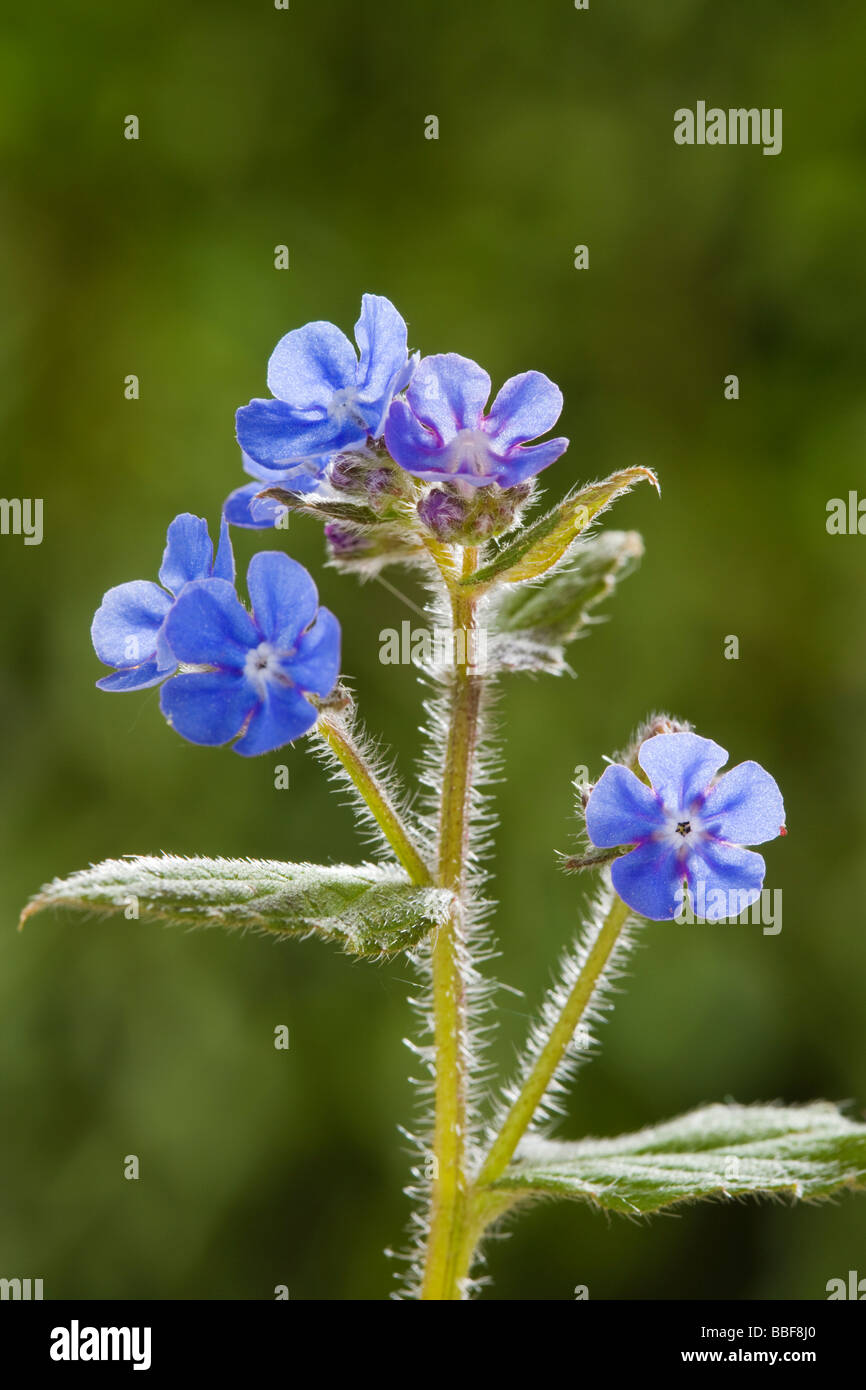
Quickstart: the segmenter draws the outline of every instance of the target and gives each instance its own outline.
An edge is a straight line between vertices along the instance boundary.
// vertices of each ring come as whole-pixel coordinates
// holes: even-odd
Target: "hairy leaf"
[[[799,1107],[717,1104],[696,1110],[669,1122],[616,1138],[561,1142],[529,1137],[523,1142],[509,1168],[492,1187],[513,1193],[516,1200],[535,1195],[583,1199],[605,1209],[630,1214],[646,1214],[681,1203],[700,1199],[779,1194],[801,1199],[826,1197],[842,1189],[866,1186],[866,1126],[845,1118],[833,1104],[817,1102]]]
[[[517,583],[539,578],[564,558],[575,540],[586,527],[618,497],[629,490],[639,481],[646,480],[659,490],[657,477],[648,467],[638,466],[617,472],[602,482],[588,486],[566,498],[549,513],[528,526],[500,550],[492,560],[462,581],[464,586],[473,589],[484,589],[495,581],[502,583]]]
[[[182,926],[257,930],[289,937],[317,936],[340,945],[347,953],[368,958],[390,954],[410,946],[447,918],[452,898],[446,890],[414,887],[400,869],[367,864],[362,866],[297,864],[266,861],[147,856],[107,861],[46,885],[26,906],[20,922],[48,907],[72,908],[102,913],[123,912],[126,917],[154,919]]]
[[[542,670],[557,674],[567,669],[563,647],[577,637],[592,622],[591,611],[613,592],[619,579],[628,574],[644,551],[641,538],[637,532],[606,531],[587,542],[578,544],[568,568],[559,568],[535,586],[527,585],[507,589],[496,619],[496,652],[501,668],[515,670]]]

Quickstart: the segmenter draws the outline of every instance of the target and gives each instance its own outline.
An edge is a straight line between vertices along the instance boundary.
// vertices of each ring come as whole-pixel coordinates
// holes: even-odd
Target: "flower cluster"
[[[412,559],[423,552],[425,535],[460,544],[478,543],[507,529],[530,491],[529,480],[567,448],[566,439],[531,444],[554,425],[562,408],[561,392],[543,374],[529,371],[506,382],[485,414],[492,386],[486,371],[453,352],[425,358],[409,351],[407,325],[389,299],[366,293],[355,329],[355,343],[331,322],[314,321],[283,336],[271,356],[266,377],[272,398],[254,400],[237,411],[236,426],[243,466],[253,481],[234,490],[225,503],[216,555],[204,520],[186,513],[171,522],[158,583],[136,580],[108,591],[92,623],[92,641],[98,657],[114,670],[96,683],[106,691],[128,691],[161,684],[161,708],[169,723],[186,739],[199,744],[228,744],[244,755],[268,752],[307,731],[316,721],[315,698],[328,696],[338,679],[340,628],[332,613],[319,609],[315,585],[303,567],[281,553],[255,555],[246,574],[251,612],[238,599],[228,524],[258,529],[275,526],[287,504],[263,493],[275,489],[293,505],[309,494],[322,503],[330,558],[346,569]]]
[[[269,361],[267,380],[273,398],[253,400],[237,412],[237,433],[245,471],[256,480],[235,490],[226,501],[226,514],[234,525],[262,528],[274,525],[280,504],[260,495],[269,484],[296,493],[326,495],[331,487],[340,487],[347,455],[355,472],[363,467],[372,495],[397,465],[412,486],[420,518],[441,539],[444,516],[448,538],[475,544],[498,532],[500,514],[510,525],[518,501],[500,501],[502,492],[513,493],[561,456],[569,442],[563,437],[533,443],[554,427],[562,408],[562,393],[542,372],[528,371],[508,379],[486,411],[491,391],[490,377],[478,364],[458,354],[409,355],[407,325],[387,298],[365,294],[355,332],[358,352],[336,325],[317,321],[289,333],[278,343]],[[432,507],[423,483],[441,485]],[[492,500],[467,501],[475,492],[493,492]],[[476,535],[471,526],[476,514],[480,519]]]
[[[147,581],[133,581],[109,590],[92,622],[92,640],[99,658],[118,669],[97,683],[101,689],[116,691],[139,689],[164,682],[159,703],[168,723],[186,739],[196,744],[217,745],[236,739],[234,751],[246,756],[270,752],[307,732],[317,722],[317,709],[308,697],[325,697],[333,690],[339,672],[341,628],[329,610],[319,607],[315,584],[303,566],[281,552],[261,552],[253,557],[246,575],[252,613],[241,604],[234,587],[234,562],[225,517],[215,560],[205,520],[185,513],[171,523],[159,578],[163,587]]]
[[[636,758],[649,784],[624,765],[610,765],[591,792],[586,807],[586,827],[591,842],[599,848],[634,847],[612,862],[612,884],[623,901],[641,915],[654,920],[671,920],[682,907],[685,885],[694,899],[707,904],[706,920],[719,920],[729,915],[729,904],[735,900],[738,913],[758,899],[766,872],[763,857],[742,846],[764,843],[784,833],[785,810],[776,781],[756,762],[742,762],[716,781],[716,775],[728,760],[728,754],[719,744],[690,732],[656,734],[641,744]]]
[[[532,493],[535,476],[561,456],[569,441],[548,437],[562,412],[562,393],[542,372],[528,371],[508,379],[490,404],[491,378],[476,362],[452,352],[422,358],[409,352],[407,326],[389,299],[365,294],[355,332],[357,350],[336,325],[316,321],[283,336],[270,358],[267,379],[273,398],[253,400],[236,413],[244,469],[253,479],[227,498],[216,554],[204,519],[184,513],[170,524],[158,584],[139,580],[109,590],[93,620],[92,637],[97,656],[114,670],[96,683],[106,691],[128,691],[161,684],[161,710],[174,730],[196,745],[227,744],[244,756],[270,752],[309,731],[338,679],[341,636],[337,619],[319,605],[316,588],[305,568],[281,552],[255,554],[246,573],[250,610],[238,599],[228,523],[255,528],[272,527],[285,506],[310,505],[324,517],[328,554],[339,567],[371,573],[384,563],[413,563],[431,543],[478,546],[510,529]],[[686,890],[709,904],[708,917],[720,919],[733,891],[742,909],[758,897],[766,869],[761,856],[743,847],[783,834],[784,808],[776,783],[757,763],[743,763],[716,781],[727,755],[718,744],[663,722],[647,728],[632,767],[609,766],[589,797],[585,811],[588,836],[596,848],[618,850],[610,867],[614,888],[629,907],[650,919],[673,918]]]

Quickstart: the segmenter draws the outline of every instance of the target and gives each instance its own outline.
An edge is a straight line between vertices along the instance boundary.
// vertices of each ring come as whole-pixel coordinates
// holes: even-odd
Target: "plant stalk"
[[[510,1110],[478,1176],[477,1183],[479,1188],[494,1182],[506,1168],[555,1075],[628,919],[631,909],[615,894],[613,902],[560,1015]]]
[[[461,1298],[458,1252],[464,1247],[467,1216],[467,1073],[468,1065],[465,932],[471,795],[478,740],[483,677],[471,667],[476,628],[477,596],[450,582],[451,613],[454,666],[451,679],[450,706],[439,823],[438,885],[452,890],[455,906],[448,922],[440,928],[432,948],[432,987],[435,1064],[435,1108],[431,1215],[421,1296],[425,1300],[453,1300]],[[471,574],[479,562],[476,548],[465,548],[463,560],[463,576]]]
[[[324,739],[355,785],[412,882],[419,886],[433,885],[433,875],[414,843],[387,790],[367,762],[345,725],[321,715],[315,730]]]

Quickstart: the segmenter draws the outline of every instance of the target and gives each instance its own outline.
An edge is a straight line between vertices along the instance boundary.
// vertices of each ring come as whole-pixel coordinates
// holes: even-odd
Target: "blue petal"
[[[241,675],[225,672],[180,674],[166,683],[161,689],[160,704],[166,720],[182,737],[195,744],[213,746],[226,743],[240,732],[258,701],[257,693]]]
[[[322,479],[325,467],[330,460],[330,455],[306,458],[291,464],[280,472],[275,466],[259,463],[242,450],[242,462],[244,471],[267,486],[280,485],[297,492],[306,492],[318,486]]]
[[[259,464],[270,465],[273,471],[284,471],[289,465],[316,458],[325,460],[336,452],[358,446],[367,440],[367,428],[348,417],[333,419],[328,416],[311,420],[300,417],[280,400],[255,399],[236,413],[237,439],[243,451]]]
[[[138,690],[154,686],[166,680],[171,671],[176,668],[175,662],[168,669],[159,666],[156,661],[148,661],[137,666],[118,670],[96,681],[96,687],[104,691],[115,692]]]
[[[727,761],[728,753],[713,741],[690,732],[677,732],[652,736],[642,744],[638,754],[639,763],[649,777],[654,789],[671,813],[690,811],[696,800],[706,792],[716,772]]]
[[[254,756],[273,751],[291,742],[309,730],[315,723],[318,716],[316,711],[297,689],[281,686],[269,681],[266,685],[264,702],[258,706],[243,737],[235,745],[233,750],[244,756]]]
[[[243,669],[249,649],[259,645],[262,638],[251,618],[241,604],[232,586],[223,579],[208,579],[189,583],[176,601],[166,623],[166,638],[178,661],[189,664]]]
[[[292,492],[304,494],[316,489],[322,481],[329,458],[309,459],[283,470],[259,464],[244,452],[242,458],[245,471],[258,481],[232,491],[224,506],[231,524],[251,529],[270,529],[285,511],[284,504],[268,498],[257,499],[259,493],[271,487],[280,486]]]
[[[355,336],[360,352],[357,380],[359,402],[366,407],[371,434],[377,438],[381,432],[389,404],[395,391],[405,385],[408,356],[406,324],[392,303],[382,296],[365,294],[362,299],[362,311],[355,328]]]
[[[488,374],[473,361],[454,353],[429,356],[421,360],[407,389],[406,400],[418,419],[436,432],[440,443],[448,443],[459,430],[480,428],[483,411],[490,393],[491,383]]]
[[[236,488],[229,496],[224,505],[224,514],[232,525],[249,529],[272,529],[282,509],[280,503],[264,499],[256,503],[256,511],[254,516],[252,509],[253,501],[267,484],[258,481]]]
[[[105,665],[123,668],[136,666],[156,656],[157,634],[171,606],[171,597],[155,583],[148,581],[132,581],[114,587],[107,591],[91,625],[91,637],[96,654]]]
[[[687,876],[695,913],[710,922],[737,916],[759,897],[766,870],[765,862],[761,855],[740,847],[711,840],[701,840],[696,844],[687,861]]]
[[[729,770],[709,793],[700,813],[704,828],[714,837],[738,844],[758,844],[776,838],[785,823],[785,810],[781,793],[773,777],[754,761],[747,761]]]
[[[168,643],[166,636],[166,624],[164,623],[157,633],[156,648],[156,661],[158,669],[164,673],[175,670],[178,663]]]
[[[327,608],[320,608],[314,625],[302,634],[297,646],[297,656],[286,663],[286,667],[297,687],[323,697],[329,694],[336,683],[340,667],[341,630],[338,620]]]
[[[611,878],[616,891],[626,904],[639,914],[652,920],[671,920],[682,906],[682,886],[685,876],[682,862],[678,857],[676,848],[656,841],[650,841],[615,860],[611,867]]]
[[[502,487],[513,486],[534,476],[557,460],[568,449],[569,441],[563,437],[558,437],[536,445],[515,446],[508,455],[497,480]]]
[[[224,579],[231,583],[235,581],[235,561],[230,536],[228,520],[224,512],[221,517],[219,538],[217,554],[211,572],[213,577]]]
[[[393,459],[406,470],[422,477],[436,478],[449,475],[444,466],[448,448],[438,441],[438,437],[422,425],[403,400],[392,402],[385,425],[385,441],[387,450]]]
[[[187,582],[210,576],[213,559],[213,549],[206,520],[189,513],[185,513],[176,517],[168,527],[167,541],[159,574],[160,583],[173,594],[177,595]]]
[[[643,841],[665,824],[665,814],[659,798],[626,767],[616,764],[607,768],[591,793],[586,808],[586,825],[590,840],[596,847],[607,848]]]
[[[345,334],[332,323],[317,320],[289,333],[281,339],[269,360],[267,378],[268,386],[273,395],[296,411],[309,412],[327,412],[334,392],[356,384],[358,364],[355,351]]]
[[[250,516],[255,525],[260,525],[264,522],[271,526],[276,525],[287,513],[287,508],[285,504],[271,497],[262,497],[257,494],[250,500],[249,509]],[[262,491],[261,485],[258,492]]]
[[[326,467],[331,461],[331,455],[325,457],[305,459],[278,474],[269,476],[270,485],[280,485],[291,491],[304,494],[317,489],[323,481]]]
[[[509,378],[497,394],[485,423],[485,430],[496,444],[498,453],[537,438],[552,429],[562,411],[563,399],[560,389],[542,372],[530,371]]]
[[[273,465],[261,464],[242,449],[241,454],[243,470],[252,477],[267,483],[272,483],[276,480],[277,476]]]
[[[397,394],[405,390],[412,378],[420,360],[420,351],[415,351],[409,357],[404,368],[392,385],[393,394]]]
[[[306,569],[299,563],[281,551],[263,551],[253,557],[247,570],[247,588],[256,622],[264,638],[283,651],[293,649],[301,632],[312,622],[318,608],[318,597],[315,584]]]

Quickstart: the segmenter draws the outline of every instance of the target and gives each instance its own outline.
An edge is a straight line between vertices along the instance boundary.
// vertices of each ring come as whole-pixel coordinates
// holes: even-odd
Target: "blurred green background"
[[[157,4],[51,3],[7,14],[1,41],[3,495],[45,498],[44,544],[3,536],[2,933],[0,937],[0,1276],[43,1277],[46,1297],[269,1298],[279,1282],[296,1298],[386,1298],[405,1221],[407,1156],[396,1126],[413,1118],[406,965],[358,966],[327,948],[47,915],[15,934],[17,910],[42,881],[111,855],[157,851],[343,860],[362,856],[350,816],[303,747],[255,761],[184,745],[160,719],[157,694],[101,695],[88,624],[106,587],[157,572],[167,521],[187,509],[212,517],[240,476],[232,411],[265,388],[265,360],[281,334],[315,317],[352,327],[364,289],[389,295],[408,319],[412,346],[476,357],[497,381],[534,366],[562,384],[571,450],[545,477],[552,494],[635,462],[659,469],[662,501],[645,488],[620,503],[607,524],[643,531],[647,557],[607,609],[611,620],[573,651],[578,679],[513,679],[501,695],[507,778],[497,787],[499,976],[526,994],[500,993],[494,1060],[507,1071],[556,957],[580,920],[583,885],[558,873],[554,856],[573,842],[572,769],[620,746],[646,712],[667,708],[776,775],[787,797],[789,837],[768,847],[768,887],[784,889],[784,930],[774,938],[753,927],[649,925],[597,1060],[580,1074],[561,1133],[618,1133],[710,1100],[851,1099],[853,1116],[866,1106],[863,745],[866,538],[826,534],[826,503],[864,482],[865,11],[851,4],[624,0],[578,13],[570,2],[425,3]],[[848,1198],[829,1206],[714,1205],[644,1224],[609,1221],[577,1205],[537,1208],[489,1250],[490,1298],[570,1299],[579,1283],[595,1298],[824,1298],[827,1279],[866,1269],[866,1201]],[[420,708],[411,670],[378,663],[379,631],[412,613],[379,583],[362,587],[323,568],[320,535],[299,519],[287,539],[344,623],[344,662],[367,718],[411,773]],[[784,109],[784,149],[676,147],[672,112],[697,102]],[[288,762],[292,789],[275,791],[273,767]],[[292,1030],[288,1054],[271,1045],[277,1023]],[[740,401],[723,399],[725,374],[739,374]],[[590,270],[573,269],[575,244],[589,244]],[[124,400],[126,374],[140,375],[141,400]],[[140,117],[139,142],[123,139],[124,116]],[[276,244],[290,246],[291,269],[273,269]],[[122,1178],[128,1153],[140,1156],[140,1181]],[[740,637],[740,660],[723,659],[726,635]],[[242,566],[258,541],[235,532]],[[439,115],[440,140],[424,139],[426,115]]]

